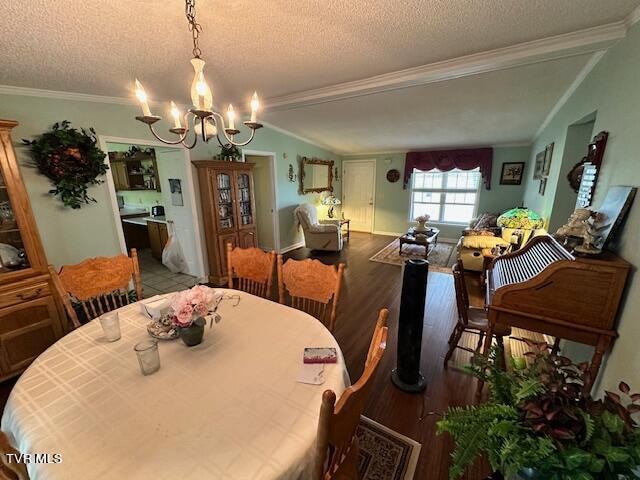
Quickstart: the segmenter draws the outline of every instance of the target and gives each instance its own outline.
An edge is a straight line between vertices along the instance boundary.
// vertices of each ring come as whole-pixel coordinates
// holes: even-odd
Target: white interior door
[[[343,205],[342,209],[346,218],[351,220],[350,229],[357,231],[369,232],[373,232],[375,186],[375,168],[376,164],[375,160],[361,160],[357,161],[343,161],[343,184],[342,199]]]

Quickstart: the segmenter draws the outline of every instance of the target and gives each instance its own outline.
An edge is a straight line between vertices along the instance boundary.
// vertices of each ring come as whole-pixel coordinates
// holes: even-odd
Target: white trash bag
[[[162,263],[173,273],[179,273],[184,271],[186,267],[186,262],[184,258],[183,253],[176,234],[175,233],[173,222],[168,222],[168,240],[162,252]]]

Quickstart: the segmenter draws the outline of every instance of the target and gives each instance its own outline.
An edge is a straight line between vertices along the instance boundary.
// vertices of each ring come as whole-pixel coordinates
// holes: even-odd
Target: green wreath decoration
[[[105,181],[98,178],[106,173],[108,165],[104,162],[106,155],[97,145],[97,138],[93,127],[88,130],[72,128],[70,122],[66,120],[59,123],[55,123],[50,131],[46,132],[36,139],[31,141],[23,139],[23,143],[29,146],[34,162],[34,166],[54,184],[55,188],[49,190],[50,195],[59,196],[64,205],[73,209],[79,209],[84,204],[97,201],[88,195],[88,186],[101,184]]]

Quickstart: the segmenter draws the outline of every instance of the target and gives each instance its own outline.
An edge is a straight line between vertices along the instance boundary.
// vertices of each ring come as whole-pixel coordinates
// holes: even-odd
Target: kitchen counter
[[[135,215],[148,215],[150,211],[146,209],[141,207],[129,207],[125,206],[125,207],[119,209],[119,215],[122,217],[130,216]]]
[[[145,226],[147,225],[147,221],[159,223],[167,224],[166,216],[158,216],[156,217],[145,217],[123,218],[122,221],[124,223],[128,223],[132,224]]]

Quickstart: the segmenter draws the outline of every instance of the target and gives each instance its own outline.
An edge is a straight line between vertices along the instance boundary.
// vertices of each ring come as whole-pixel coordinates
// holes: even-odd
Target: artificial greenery
[[[241,153],[237,146],[230,144],[226,144],[221,147],[221,151],[220,155],[223,159],[227,160],[238,161],[241,157]]]
[[[588,364],[574,365],[567,357],[550,356],[547,343],[529,343],[532,349],[530,364],[523,369],[506,371],[498,366],[503,353],[497,347],[493,347],[488,358],[477,356],[469,371],[489,384],[490,400],[482,405],[451,408],[438,424],[438,433],[448,432],[456,442],[449,474],[451,479],[459,478],[467,467],[480,455],[485,453],[493,469],[508,477],[524,470],[534,470],[536,478],[548,480],[635,479],[640,465],[640,430],[631,416],[640,411],[640,394],[630,394],[629,386],[622,381],[619,386],[620,393],[606,392],[604,399],[596,400],[584,393],[583,385],[588,373]]]
[[[78,210],[84,202],[86,204],[97,201],[88,195],[88,186],[104,183],[99,177],[105,174],[108,169],[105,159],[105,154],[97,145],[96,134],[92,127],[88,130],[72,128],[70,122],[66,120],[59,123],[55,123],[50,131],[46,132],[36,139],[31,141],[22,139],[24,144],[29,145],[35,165],[41,173],[51,180],[55,187],[48,192],[54,196],[59,195],[64,205]]]

